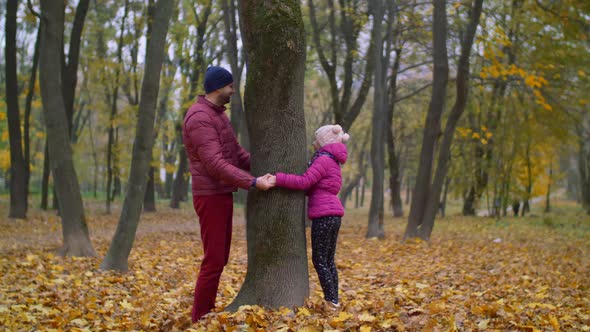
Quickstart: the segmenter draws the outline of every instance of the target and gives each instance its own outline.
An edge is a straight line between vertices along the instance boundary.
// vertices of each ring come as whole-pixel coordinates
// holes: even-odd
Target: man
[[[225,104],[229,103],[231,96],[234,92],[232,73],[220,67],[208,67],[205,76],[204,85],[206,94],[199,96],[197,100],[188,110],[183,123],[183,141],[190,163],[192,182],[193,204],[199,218],[201,237],[204,250],[204,255],[196,284],[192,314],[192,321],[195,322],[214,308],[216,295],[220,277],[229,256],[232,231],[233,193],[239,188],[245,189],[254,188],[265,190],[271,188],[267,178],[263,177],[256,178],[249,174],[250,166],[250,154],[239,145],[225,111]]]

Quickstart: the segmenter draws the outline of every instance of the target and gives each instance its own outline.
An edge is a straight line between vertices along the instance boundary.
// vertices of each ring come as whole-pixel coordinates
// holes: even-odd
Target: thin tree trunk
[[[148,173],[148,179],[145,192],[143,206],[143,210],[146,212],[156,212],[155,189],[155,174],[156,170],[155,167],[150,167]]]
[[[583,133],[580,136],[578,156],[578,167],[580,178],[580,183],[579,187],[581,192],[580,196],[582,205],[588,214],[590,214],[590,148],[589,137],[583,137],[586,136],[590,136]]]
[[[356,174],[349,180],[344,182],[347,184],[341,189],[339,198],[343,206],[346,207],[346,203],[347,199],[351,196],[353,189],[357,188],[356,206],[358,207],[358,188],[360,184],[361,179],[365,176],[367,165],[367,159],[365,156],[365,147],[368,142],[368,134],[367,138],[360,147],[360,150],[357,158],[358,164],[358,170]]]
[[[115,68],[115,75],[113,91],[109,92],[111,107],[109,118],[108,131],[107,154],[107,163],[106,206],[106,213],[110,215],[111,209],[111,204],[118,191],[118,173],[117,168],[118,166],[116,153],[119,153],[115,147],[117,143],[115,120],[117,113],[117,106],[119,90],[119,85],[120,67]],[[120,33],[117,45],[117,55],[118,65],[122,65],[122,53],[124,40],[125,24],[128,15],[129,7],[129,1],[126,0],[124,6],[123,15],[119,29]]]
[[[363,207],[364,205],[365,198],[366,186],[366,178],[364,175],[361,181],[362,183],[362,184],[360,204],[360,207]]]
[[[551,161],[549,169],[549,177],[548,181],[546,199],[545,208],[544,212],[547,213],[551,212],[550,195],[551,197],[551,187],[553,179],[553,165]]]
[[[93,160],[94,167],[93,178],[93,188],[94,198],[97,198],[98,184],[99,165],[97,152],[94,140],[94,137],[92,123],[92,119],[89,119],[89,124],[88,122],[89,130],[89,138],[91,147],[91,151]]]
[[[445,217],[446,213],[446,209],[448,193],[448,190],[451,180],[448,176],[445,181],[444,186],[443,194],[440,208],[440,212],[442,217]]]
[[[444,110],[449,71],[446,45],[447,33],[446,0],[434,0],[433,21],[433,60],[434,64],[433,73],[433,81],[432,94],[423,132],[423,137],[418,170],[409,217],[408,224],[404,235],[404,239],[412,238],[420,236],[420,231],[424,218],[424,213],[427,207],[428,201],[428,196],[431,189],[432,170],[433,166],[436,146],[441,130],[441,116]]]
[[[372,192],[372,196],[368,220],[367,238],[384,238],[384,183],[385,161],[385,148],[384,143],[386,136],[386,118],[387,114],[386,95],[386,77],[383,72],[384,67],[384,60],[382,54],[383,48],[382,25],[383,27],[384,10],[382,0],[370,0],[369,5],[372,9],[373,22],[372,39],[375,43],[372,47],[375,59],[374,63],[375,67],[374,78],[374,106],[372,118],[371,161],[373,171]]]
[[[142,85],[135,139],[134,138],[132,161],[128,183],[128,188],[117,229],[107,253],[100,267],[104,270],[111,270],[128,271],[128,258],[132,248],[140,216],[146,188],[148,173],[152,159],[152,151],[154,139],[153,133],[157,99],[159,90],[161,69],[164,57],[167,32],[174,2],[167,0],[159,0],[148,16],[153,23],[151,34],[148,38],[146,50],[145,72]]]
[[[406,193],[405,204],[408,205],[409,205],[411,201],[412,189],[411,178],[412,177],[408,176],[406,182]]]
[[[172,189],[172,195],[170,203],[170,207],[176,209],[180,208],[180,202],[182,199],[186,185],[184,184],[188,181],[186,173],[188,169],[188,162],[186,152],[183,147],[179,152],[179,164],[177,172],[173,182]],[[179,141],[180,142],[179,146],[182,147],[181,138]]]
[[[388,108],[387,113],[387,127],[386,127],[388,159],[390,175],[389,186],[391,193],[391,202],[390,202],[394,217],[403,217],[403,203],[401,197],[401,173],[399,156],[396,151],[395,139],[393,133],[393,115],[394,111],[397,87],[397,72],[399,69],[400,64],[401,50],[399,49],[395,51],[396,57],[394,62],[392,79],[390,80],[391,98],[391,104]]]
[[[44,23],[41,43],[40,66],[40,83],[47,134],[49,152],[55,187],[59,202],[68,202],[60,205],[60,211],[64,244],[58,251],[60,255],[83,256],[96,256],[95,251],[90,241],[87,225],[85,220],[83,204],[78,181],[72,157],[72,151],[68,134],[67,120],[61,87],[61,78],[60,61],[64,24],[64,4],[47,0],[41,0],[41,7]]]
[[[45,141],[44,155],[43,168],[41,198],[41,206],[40,204],[41,209],[46,210],[48,209],[48,204],[49,182],[50,171],[49,162],[49,157],[48,142],[47,137]]]
[[[18,100],[19,92],[17,70],[17,50],[16,46],[18,0],[8,0],[6,3],[6,11],[5,30],[6,34],[5,49],[6,93],[6,101],[10,151],[10,201],[9,218],[26,218],[27,208],[27,171],[28,167],[23,156],[21,127],[20,122],[19,102]]]
[[[359,208],[360,200],[360,193],[359,195],[361,183],[360,183],[362,180],[362,176],[361,178],[355,187],[355,209],[357,209]]]
[[[304,28],[299,1],[273,2],[262,0],[247,1],[240,0],[240,20],[244,46],[247,53],[248,69],[245,93],[245,107],[252,146],[252,173],[256,175],[279,171],[301,174],[305,170],[306,158],[306,135],[303,106],[306,47]],[[271,308],[301,306],[309,293],[304,216],[304,196],[302,192],[278,189],[265,192],[253,191],[249,193],[247,211],[247,230],[248,266],[244,283],[237,296],[227,309],[236,311],[241,304],[256,304]],[[281,150],[276,148],[276,142],[283,142]],[[275,123],[282,123],[291,130],[286,130]],[[274,206],[271,210],[262,207]]]
[[[75,94],[77,84],[81,39],[85,20],[89,5],[90,0],[80,0],[78,3],[72,29],[70,36],[70,42],[68,52],[68,64],[62,63],[63,68],[62,87],[62,91],[64,100],[68,126],[70,137],[72,136]]]
[[[41,23],[39,23],[35,45],[31,71],[25,105],[24,123],[23,127],[24,133],[24,155],[26,178],[26,185],[25,183],[27,201],[28,200],[30,177],[30,138],[30,121],[32,106],[32,102],[35,92],[35,86],[37,78],[41,32]]]

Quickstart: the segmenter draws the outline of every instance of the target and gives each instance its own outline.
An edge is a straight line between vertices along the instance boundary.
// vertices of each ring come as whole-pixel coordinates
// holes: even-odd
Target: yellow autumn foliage
[[[10,167],[11,162],[10,161],[10,152],[8,148],[0,150],[0,170],[8,170]]]

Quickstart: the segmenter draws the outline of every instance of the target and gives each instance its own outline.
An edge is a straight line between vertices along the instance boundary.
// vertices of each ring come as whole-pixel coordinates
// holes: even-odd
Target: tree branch
[[[41,20],[43,19],[43,18],[42,14],[41,14],[35,10],[31,2],[31,0],[27,0],[27,6],[29,10],[33,15],[37,17]]]
[[[396,103],[401,101],[412,97],[418,94],[424,90],[432,86],[432,82],[431,82],[406,95],[400,97],[396,99],[395,100],[394,102]]]

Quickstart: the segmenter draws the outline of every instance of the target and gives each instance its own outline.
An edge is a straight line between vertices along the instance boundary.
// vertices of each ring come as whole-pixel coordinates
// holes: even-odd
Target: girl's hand
[[[271,186],[274,187],[276,186],[276,176],[272,175],[270,175],[268,181]]]
[[[275,176],[271,174],[266,174],[265,176],[264,174],[264,179],[267,181],[271,188],[276,186],[276,176]]]

